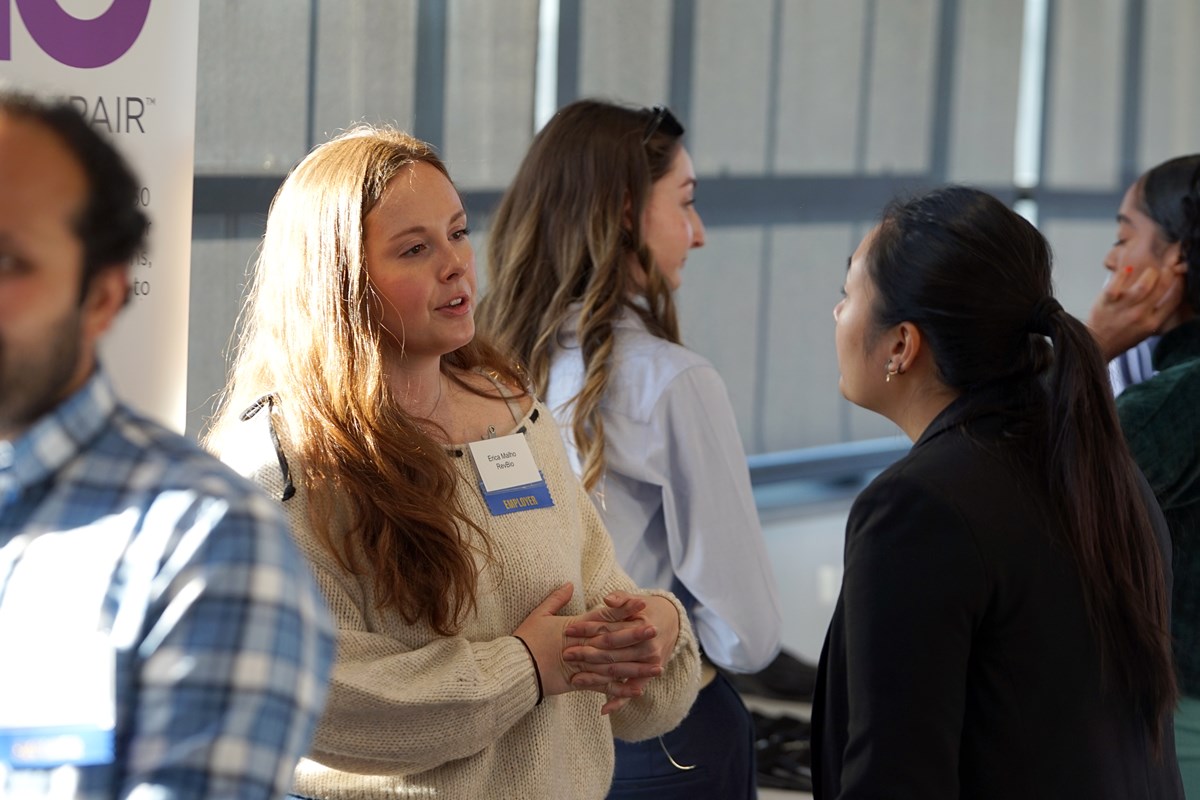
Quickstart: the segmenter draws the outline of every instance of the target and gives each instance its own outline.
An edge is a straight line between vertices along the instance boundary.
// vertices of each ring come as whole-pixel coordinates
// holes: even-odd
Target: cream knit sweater
[[[497,564],[480,572],[476,610],[456,637],[441,637],[423,624],[409,625],[394,611],[377,609],[370,577],[347,574],[319,542],[309,523],[306,494],[302,486],[285,505],[294,538],[310,561],[338,626],[338,652],[328,699],[309,757],[299,762],[294,792],[311,798],[507,798],[559,800],[605,797],[613,773],[613,736],[632,741],[659,735],[678,725],[696,697],[699,678],[698,648],[682,607],[670,593],[656,592],[674,602],[680,614],[680,638],[662,676],[651,682],[646,694],[609,717],[599,714],[605,695],[584,690],[545,698],[540,706],[532,660],[512,632],[553,589],[570,580],[576,593],[562,613],[572,616],[599,605],[607,592],[636,589],[614,558],[612,544],[593,506],[571,470],[555,423],[544,405],[536,402],[516,427],[524,429],[555,506],[492,517],[480,495],[478,474],[468,452],[452,458],[461,478],[457,494],[464,510],[489,534]],[[300,471],[289,451],[281,417],[264,408],[221,444],[222,458],[280,499],[285,484],[268,424],[272,420],[294,476]],[[289,676],[270,676],[285,685]]]

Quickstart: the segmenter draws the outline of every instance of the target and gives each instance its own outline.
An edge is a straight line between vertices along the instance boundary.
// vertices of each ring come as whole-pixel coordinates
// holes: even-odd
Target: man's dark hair
[[[22,92],[0,89],[0,113],[40,123],[55,133],[73,154],[86,174],[88,185],[86,202],[74,226],[83,245],[84,255],[80,297],[84,296],[93,277],[102,269],[127,264],[144,244],[150,221],[138,206],[139,182],[121,154],[87,122],[76,107],[64,100],[44,100]]]

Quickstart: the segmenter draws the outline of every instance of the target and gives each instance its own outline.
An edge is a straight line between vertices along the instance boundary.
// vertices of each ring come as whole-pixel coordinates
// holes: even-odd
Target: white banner
[[[67,96],[99,131],[109,136],[124,153],[143,183],[139,199],[152,220],[149,249],[134,258],[131,272],[132,298],[101,347],[101,358],[120,395],[142,411],[181,432],[185,429],[188,316],[198,35],[198,0],[0,0],[0,82],[17,89]]]

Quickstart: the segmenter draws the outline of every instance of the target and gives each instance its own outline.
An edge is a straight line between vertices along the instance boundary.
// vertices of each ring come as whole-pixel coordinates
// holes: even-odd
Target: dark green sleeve
[[[1195,410],[1200,402],[1200,381],[1179,382],[1161,374],[1156,378],[1129,388],[1117,398],[1117,410],[1122,428],[1134,459],[1146,477],[1162,509],[1169,510],[1195,502],[1200,491],[1200,451]]]

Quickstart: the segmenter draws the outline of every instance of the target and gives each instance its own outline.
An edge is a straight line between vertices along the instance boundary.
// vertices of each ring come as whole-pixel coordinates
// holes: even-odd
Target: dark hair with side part
[[[1141,207],[1148,217],[1155,222],[1163,239],[1166,244],[1180,243],[1184,259],[1187,265],[1186,289],[1184,300],[1192,311],[1200,311],[1200,153],[1170,159],[1150,169],[1138,181]]]
[[[1052,297],[1050,248],[1036,228],[989,194],[965,187],[948,187],[887,207],[867,257],[868,270],[877,291],[875,313],[880,331],[906,320],[917,327],[931,350],[940,379],[969,402],[992,402],[997,395],[1027,399],[1024,413],[1035,463],[1045,464],[1065,541],[1077,564],[1091,623],[1098,642],[1103,672],[1134,704],[1157,751],[1161,753],[1163,722],[1178,697],[1172,655],[1163,559],[1152,529],[1134,463],[1121,431],[1102,358],[1086,326],[1065,312]]]
[[[583,463],[583,484],[591,491],[599,482],[605,466],[603,420],[598,406],[608,387],[614,339],[614,324],[626,308],[639,315],[651,334],[678,344],[680,337],[674,302],[667,282],[655,265],[641,226],[652,184],[668,173],[681,146],[682,127],[661,124],[667,117],[662,109],[638,109],[596,100],[579,100],[559,110],[535,138],[490,225],[487,293],[480,304],[477,320],[488,337],[526,363],[534,391],[545,395],[555,338],[579,303],[578,333],[585,371],[583,387],[574,401],[572,433]],[[644,286],[638,286],[628,266],[631,252],[645,271]]]
[[[126,266],[144,244],[149,225],[148,218],[137,205],[140,184],[130,167],[115,147],[89,125],[76,107],[64,100],[43,100],[22,92],[0,89],[0,113],[41,124],[58,137],[69,149],[85,172],[88,188],[86,201],[76,222],[76,230],[84,250],[80,298],[84,297],[93,277],[100,271],[109,267]]]

